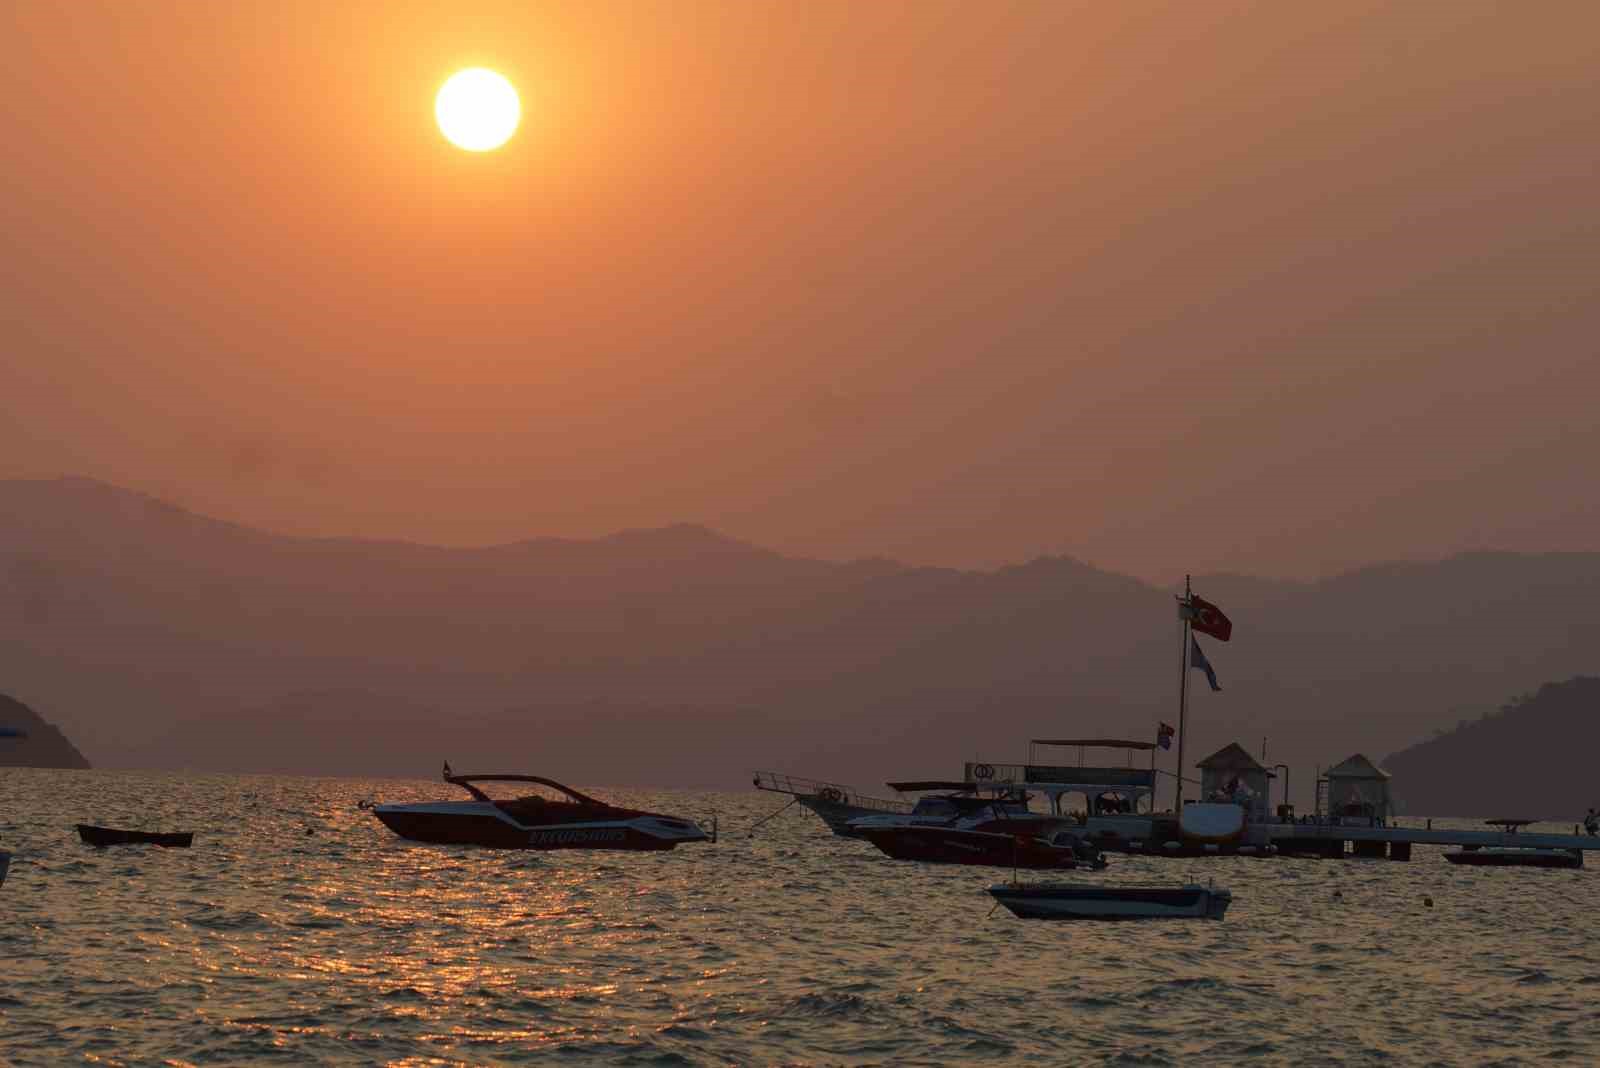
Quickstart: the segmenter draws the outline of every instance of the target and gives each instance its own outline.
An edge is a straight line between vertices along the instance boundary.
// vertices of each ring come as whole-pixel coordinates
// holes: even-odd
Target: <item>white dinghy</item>
[[[1119,920],[1177,918],[1222,919],[1232,899],[1227,889],[1195,884],[1176,886],[1125,886],[1085,883],[1011,884],[995,884],[987,890],[995,899],[1018,917],[1029,919],[1082,919]]]

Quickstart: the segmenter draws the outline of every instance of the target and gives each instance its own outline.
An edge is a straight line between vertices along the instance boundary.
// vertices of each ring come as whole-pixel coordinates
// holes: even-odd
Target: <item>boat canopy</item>
[[[1035,739],[1030,741],[1030,745],[1092,748],[1129,749],[1147,751],[1159,748],[1155,742],[1108,739]]]
[[[531,775],[501,774],[458,775],[448,772],[444,777],[444,781],[461,787],[469,792],[476,800],[488,802],[494,801],[486,793],[471,784],[477,782],[524,782],[542,785],[560,792],[579,803],[599,806],[608,808],[613,807],[556,781],[547,778]]]
[[[965,792],[971,792],[978,789],[979,784],[967,781],[928,780],[924,781],[890,782],[886,784],[898,792],[942,791]]]
[[[966,762],[964,772],[975,785],[995,787],[1022,786],[1056,792],[1112,790],[1154,790],[1156,778],[1154,770],[1127,767],[1073,766],[1022,764],[992,764]]]

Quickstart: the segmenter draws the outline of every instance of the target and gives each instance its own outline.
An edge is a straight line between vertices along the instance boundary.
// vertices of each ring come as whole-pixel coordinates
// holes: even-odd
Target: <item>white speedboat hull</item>
[[[1182,837],[1188,841],[1206,844],[1220,844],[1236,842],[1243,836],[1245,821],[1245,810],[1237,804],[1225,803],[1197,803],[1186,804],[1181,811],[1179,820]]]
[[[622,812],[618,818],[535,824],[524,824],[503,806],[490,802],[469,801],[373,805],[372,812],[379,820],[403,838],[436,844],[456,844],[541,850],[588,849],[643,851],[669,850],[681,843],[710,841],[710,836],[691,821],[648,813]]]

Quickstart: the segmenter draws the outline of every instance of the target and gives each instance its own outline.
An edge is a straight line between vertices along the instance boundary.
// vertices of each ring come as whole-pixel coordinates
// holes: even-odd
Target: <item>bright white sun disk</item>
[[[500,147],[511,137],[519,124],[521,111],[519,98],[512,84],[498,73],[482,68],[470,68],[453,74],[439,90],[435,103],[435,114],[440,130],[451,143],[463,149],[480,153]]]

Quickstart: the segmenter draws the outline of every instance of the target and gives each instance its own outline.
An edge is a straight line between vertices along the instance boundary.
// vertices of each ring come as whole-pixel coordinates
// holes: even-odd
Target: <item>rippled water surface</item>
[[[1195,862],[1116,858],[1099,881],[1164,882],[1213,878],[1236,895],[1226,920],[1107,924],[1030,923],[992,909],[984,887],[1010,873],[893,862],[863,843],[836,838],[798,807],[746,834],[781,798],[596,789],[606,799],[686,816],[721,815],[722,841],[661,854],[496,852],[405,844],[356,806],[359,799],[447,798],[444,784],[0,769],[0,845],[16,855],[0,896],[0,1061],[20,1065],[91,1059],[106,1063],[345,1063],[848,1064],[1345,1062],[1600,1063],[1600,872],[1457,870],[1424,846],[1412,862],[1219,859]],[[74,822],[196,831],[192,850],[83,847],[72,832]]]

